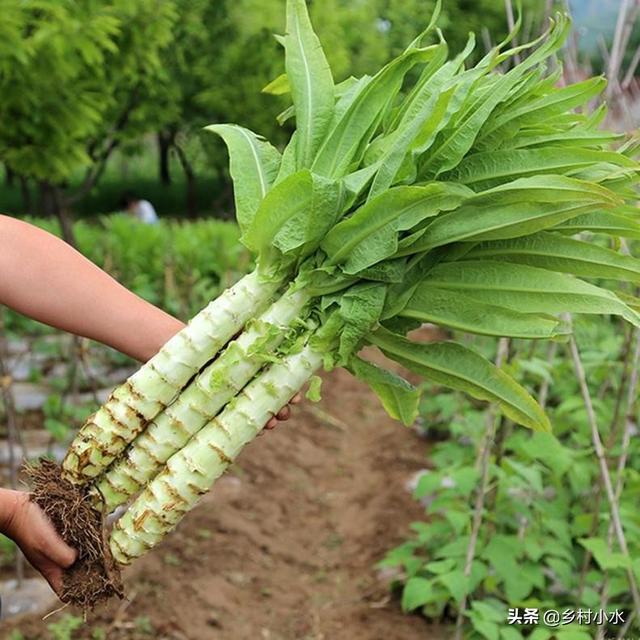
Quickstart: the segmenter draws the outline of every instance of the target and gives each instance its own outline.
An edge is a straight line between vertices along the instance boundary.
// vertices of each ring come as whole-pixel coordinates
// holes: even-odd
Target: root
[[[63,602],[77,606],[86,611],[114,596],[124,597],[119,567],[112,557],[107,543],[103,518],[101,514],[93,508],[89,497],[83,490],[62,477],[60,466],[49,460],[43,459],[36,465],[27,467],[26,472],[32,484],[31,500],[40,507],[49,518],[64,541],[79,552],[76,562],[64,573],[62,592],[58,595]]]

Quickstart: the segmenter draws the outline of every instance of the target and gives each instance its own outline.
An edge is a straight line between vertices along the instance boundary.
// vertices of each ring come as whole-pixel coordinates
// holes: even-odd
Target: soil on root
[[[62,591],[59,596],[64,603],[76,606],[86,612],[116,596],[123,597],[123,588],[119,569],[112,557],[105,539],[105,530],[102,516],[91,506],[88,496],[80,489],[61,476],[61,466],[50,460],[42,459],[38,464],[27,467],[26,474],[32,486],[31,500],[39,506],[49,518],[65,542],[78,551],[78,559],[64,574]]]
[[[372,640],[444,640],[453,634],[428,624],[420,615],[403,615],[397,593],[392,593],[376,566],[389,550],[410,536],[409,523],[424,518],[424,508],[414,500],[405,485],[427,465],[428,443],[414,432],[387,417],[373,393],[347,373],[338,369],[325,377],[320,406],[307,403],[295,408],[290,423],[282,424],[246,448],[233,468],[167,538],[155,549],[124,571],[127,600],[113,601],[91,614],[83,627],[74,632],[74,640],[105,637],[111,640]],[[6,623],[0,638],[8,638],[11,630],[19,630],[26,640],[50,639],[47,625],[73,609],[44,621],[34,615]]]

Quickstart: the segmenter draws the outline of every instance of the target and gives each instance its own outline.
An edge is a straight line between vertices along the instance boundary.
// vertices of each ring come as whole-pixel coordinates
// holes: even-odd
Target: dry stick
[[[579,352],[575,338],[571,336],[570,343],[570,349],[574,365],[575,372],[578,379],[586,409],[591,430],[593,444],[599,464],[601,476],[609,503],[618,544],[623,555],[630,560],[629,552],[620,516],[619,502],[615,494],[606,460],[605,454],[589,389],[587,384],[585,370]],[[628,568],[627,572],[636,612],[640,612],[640,593],[632,570]]]
[[[627,633],[630,628],[635,616],[633,613],[629,617],[629,618],[621,628],[615,640],[625,640],[627,637]]]
[[[543,31],[550,18],[553,10],[554,0],[546,0],[543,29]]]
[[[625,414],[625,427],[623,436],[621,453],[618,462],[615,492],[616,500],[620,500],[624,486],[624,473],[627,463],[634,424],[632,420],[638,385],[638,379],[640,359],[640,331],[636,328],[633,333],[635,340],[635,347],[633,355],[633,362],[626,401]],[[607,606],[609,595],[609,580],[607,575],[602,592],[600,609],[604,610]],[[612,551],[614,531],[613,523],[610,523],[607,537],[608,551]],[[604,640],[604,625],[600,625],[597,640]],[[630,353],[627,353],[626,357],[628,361]]]
[[[609,67],[611,59],[611,54],[608,48],[605,40],[602,34],[599,34],[597,41],[597,43],[606,66]]]
[[[543,409],[545,408],[548,400],[548,395],[550,386],[550,382],[549,378],[545,378],[542,382],[538,394],[538,402]],[[557,353],[558,347],[558,342],[550,342],[547,354],[547,364],[551,367]]]
[[[489,459],[499,419],[497,419],[493,411],[489,411],[487,421],[486,430],[478,452],[477,465],[480,471],[481,480],[476,496],[471,534],[467,551],[464,572],[465,579],[470,576],[483,516],[485,496],[489,482]],[[462,640],[464,616],[467,605],[468,597],[465,591],[458,613],[454,640]],[[499,342],[495,366],[501,367],[504,362],[509,351],[510,340],[502,337]]]
[[[619,416],[625,394],[627,380],[629,375],[631,347],[634,333],[630,330],[626,336],[622,352],[622,356],[624,364],[623,371],[616,399],[616,405],[610,428],[610,433],[606,445],[607,450],[613,447],[617,438],[617,426],[619,422]],[[597,485],[592,515],[592,519],[589,533],[589,537],[594,536],[598,530],[600,511],[600,507],[602,499],[602,481]],[[586,584],[586,576],[590,566],[593,555],[591,551],[587,550],[584,556],[580,573],[578,592],[578,598],[581,598]]]
[[[609,436],[606,443],[606,449],[608,450],[613,447],[618,437],[621,413],[627,387],[627,382],[632,371],[631,351],[633,340],[635,336],[635,331],[629,331],[625,329],[626,333],[625,340],[621,356],[623,363],[623,370],[617,395],[616,402],[609,432]]]
[[[607,97],[613,97],[614,93],[619,89],[618,85],[620,69],[624,52],[622,48],[623,44],[624,34],[628,14],[631,7],[631,0],[622,0],[618,16],[613,43],[611,49],[611,53],[607,73],[609,84],[607,88]]]
[[[640,63],[640,47],[639,45],[634,54],[629,67],[626,73],[622,82],[622,89],[625,90],[629,89],[634,78],[635,74],[637,68]]]
[[[515,27],[515,21],[512,0],[505,0],[505,6],[507,17],[509,31],[512,32]],[[519,54],[515,54],[513,58],[516,65],[520,64],[521,58]],[[517,48],[518,42],[517,35],[513,37],[513,46]]]
[[[5,336],[3,315],[0,315],[0,386],[2,390],[2,397],[7,419],[7,427],[10,481],[12,489],[18,489],[18,470],[21,462],[16,457],[15,447],[21,443],[21,436],[17,422],[17,415],[12,388],[13,380],[6,364],[8,353]],[[18,548],[16,552],[16,562],[15,567],[18,589],[22,586],[24,578],[24,557]],[[24,444],[20,447],[24,455]]]

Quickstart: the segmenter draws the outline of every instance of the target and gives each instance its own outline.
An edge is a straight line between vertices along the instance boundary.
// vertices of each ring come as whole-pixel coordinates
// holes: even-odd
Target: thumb
[[[62,539],[56,530],[52,522],[36,504],[30,502],[32,530],[39,533],[38,537],[40,542],[40,552],[47,557],[54,563],[63,568],[68,568],[74,563],[77,557],[77,552]]]
[[[58,535],[57,539],[50,542],[49,552],[48,554],[51,560],[61,567],[66,569],[73,565],[77,558],[77,551],[64,542]]]

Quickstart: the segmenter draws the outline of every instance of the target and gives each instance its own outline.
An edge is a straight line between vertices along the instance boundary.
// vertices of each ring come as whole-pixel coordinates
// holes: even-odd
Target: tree
[[[159,0],[114,0],[107,2],[96,0],[43,0],[26,3],[19,0],[0,0],[3,29],[15,46],[3,48],[0,54],[0,159],[11,170],[38,185],[41,197],[41,210],[60,215],[67,240],[73,237],[67,214],[70,205],[89,191],[100,177],[113,150],[124,141],[158,128],[145,111],[153,100],[156,81],[162,72],[159,53],[171,40],[172,26],[177,16],[173,3]],[[81,175],[79,188],[71,192],[67,185]]]

